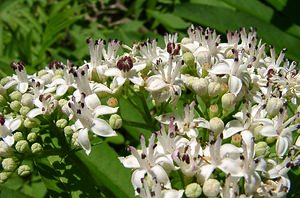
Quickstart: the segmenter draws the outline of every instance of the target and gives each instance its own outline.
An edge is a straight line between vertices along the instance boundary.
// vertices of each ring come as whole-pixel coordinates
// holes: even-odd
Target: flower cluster
[[[10,64],[15,74],[2,79],[0,83],[0,102],[1,106],[0,123],[0,155],[2,163],[0,182],[4,182],[12,172],[17,171],[20,176],[28,176],[32,168],[21,160],[27,157],[39,154],[57,144],[59,147],[82,148],[88,156],[92,150],[91,139],[95,137],[109,137],[117,135],[117,129],[122,128],[122,118],[118,106],[118,99],[130,92],[137,92],[139,97],[143,97],[143,107],[134,105],[138,108],[145,108],[145,114],[162,127],[151,135],[147,144],[146,134],[140,136],[140,150],[132,146],[127,147],[131,155],[119,158],[125,167],[133,170],[131,181],[137,195],[141,197],[183,197],[199,197],[202,193],[208,197],[230,197],[243,196],[284,197],[291,187],[287,172],[300,164],[300,138],[299,134],[300,108],[299,104],[300,90],[300,74],[295,63],[285,58],[286,48],[276,57],[274,46],[269,47],[270,54],[265,52],[266,44],[257,39],[256,30],[251,28],[249,33],[243,28],[239,31],[227,32],[227,43],[222,43],[220,37],[214,30],[191,26],[188,30],[188,36],[179,41],[177,33],[164,36],[165,47],[159,47],[157,39],[136,43],[131,47],[122,44],[117,40],[110,41],[87,39],[90,59],[81,66],[74,65],[69,61],[65,64],[58,61],[51,62],[46,68],[31,75],[27,74],[25,65],[22,61]],[[46,137],[58,137],[58,143],[48,141]],[[124,50],[123,54],[118,53],[120,47]],[[65,133],[59,135],[60,128]]]

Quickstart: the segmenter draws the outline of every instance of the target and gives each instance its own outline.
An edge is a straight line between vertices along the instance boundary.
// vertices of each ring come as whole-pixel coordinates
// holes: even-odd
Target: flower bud
[[[66,126],[64,129],[64,133],[66,137],[67,137],[73,134],[73,131],[71,126]]]
[[[80,146],[78,142],[78,132],[74,132],[72,135],[72,137],[71,141],[74,146],[79,147]]]
[[[212,130],[213,131],[215,136],[221,133],[224,129],[224,123],[220,118],[216,117],[215,117],[211,119],[210,120],[209,122],[210,126],[210,130]]]
[[[21,107],[21,103],[20,102],[15,100],[16,101],[12,101],[10,104],[10,107],[13,111],[18,112],[19,112],[19,111]]]
[[[20,101],[22,96],[21,92],[17,91],[13,91],[13,92],[9,94],[10,99],[13,101],[15,100]]]
[[[261,125],[256,126],[253,130],[254,136],[256,141],[259,141],[263,139],[265,137],[261,135],[260,132],[260,130],[264,127]]]
[[[2,166],[5,171],[12,172],[16,169],[17,166],[15,162],[12,158],[5,158],[2,162]]]
[[[24,116],[28,115],[26,114],[32,109],[30,107],[26,106],[22,106],[20,109],[20,114]]]
[[[58,101],[58,105],[61,107],[62,107],[69,102],[65,99],[61,99]]]
[[[189,67],[193,67],[195,64],[195,59],[194,55],[190,52],[185,52],[183,55],[183,59],[185,64]]]
[[[107,101],[107,105],[111,107],[117,107],[118,106],[118,102],[117,98],[114,97],[110,97]]]
[[[266,143],[270,144],[274,143],[277,139],[276,137],[266,137],[266,140],[265,138]]]
[[[21,99],[21,103],[23,106],[32,107],[33,107],[33,95],[28,93],[24,93],[26,94],[23,94]]]
[[[196,198],[200,196],[202,192],[202,190],[201,186],[197,183],[192,183],[188,185],[187,185],[185,189],[185,194],[187,198]]]
[[[17,151],[17,152],[21,153],[25,153],[29,151],[30,149],[29,150],[29,145],[27,141],[25,140],[21,140],[16,143],[15,148]]]
[[[8,77],[1,78],[0,83],[2,86],[6,85],[10,80],[10,76],[6,76]]]
[[[221,84],[217,82],[212,82],[208,84],[208,95],[212,98],[220,94],[221,92]]]
[[[0,182],[1,184],[5,182],[7,180],[11,173],[9,172],[0,172]]]
[[[224,94],[229,90],[228,85],[227,83],[221,83],[221,89],[220,93],[221,91],[220,95],[223,95]]]
[[[56,77],[57,76],[60,76],[60,78],[64,76],[64,71],[61,69],[56,69],[54,73]]]
[[[31,145],[31,151],[33,154],[37,154],[41,152],[43,149],[40,143],[35,143]]]
[[[30,142],[32,142],[36,141],[37,137],[36,133],[31,132],[31,134],[30,132],[27,136],[27,140]]]
[[[192,89],[196,92],[196,94],[200,96],[204,96],[207,95],[208,82],[207,79],[203,78],[195,78],[192,82],[191,87],[192,85]]]
[[[233,108],[234,108],[236,100],[235,102],[235,100],[236,98],[234,94],[230,93],[227,93],[223,95],[221,99],[222,103],[222,106],[224,110],[229,110]]]
[[[0,141],[0,157],[7,157],[11,155],[12,154],[12,150],[10,146],[6,143],[4,141]]]
[[[24,139],[22,132],[15,132],[13,135],[14,141],[16,142]]]
[[[269,152],[270,148],[266,142],[262,141],[258,142],[257,145],[256,143],[254,148],[255,152],[255,156],[257,157],[262,156],[264,157],[267,156],[270,152],[270,150]]]
[[[28,176],[31,172],[31,170],[29,166],[27,165],[22,165],[18,167],[17,174],[22,177],[24,177]]]
[[[40,125],[40,120],[36,118],[31,118],[33,119],[26,118],[23,123],[24,127],[28,128],[32,128],[36,127]]]
[[[122,119],[118,114],[114,114],[112,115],[111,115],[109,119],[109,123],[112,128],[113,129],[117,129],[121,128],[122,124]]]
[[[205,196],[210,197],[215,197],[219,194],[220,190],[220,182],[218,180],[214,179],[209,179],[205,181],[203,187],[203,192]]]
[[[237,133],[238,134],[233,135],[231,138],[231,144],[236,145],[234,146],[240,147],[241,146],[242,136],[241,135]]]
[[[209,117],[212,118],[217,116],[219,112],[219,109],[217,104],[212,104],[211,106],[210,104],[209,111]]]
[[[283,101],[282,100],[278,98],[273,97],[269,99],[266,106],[266,110],[271,117],[272,117],[276,115],[279,113],[280,107],[281,109],[283,105]]]
[[[0,96],[0,106],[5,106],[7,103],[7,101],[5,97],[1,95]]]
[[[56,126],[59,128],[65,128],[67,126],[68,122],[66,119],[60,119],[56,121]]]

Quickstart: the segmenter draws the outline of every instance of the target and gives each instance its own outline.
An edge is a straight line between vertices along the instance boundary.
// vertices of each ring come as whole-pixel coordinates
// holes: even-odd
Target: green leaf
[[[75,153],[88,170],[85,174],[90,175],[92,178],[98,185],[106,187],[115,197],[120,198],[133,197],[134,193],[133,188],[131,184],[131,175],[130,170],[125,168],[118,159],[117,153],[106,143],[103,143],[92,147],[92,153],[88,156],[82,151]]]
[[[6,198],[10,197],[15,198],[31,198],[25,194],[22,193],[18,191],[10,189],[6,187],[0,186],[0,198]]]
[[[235,10],[235,8],[234,7],[230,5],[225,2],[218,0],[191,0],[190,3],[196,4],[200,4],[214,6],[226,8]]]
[[[187,28],[189,24],[183,20],[179,17],[169,13],[161,13],[157,11],[151,10],[147,10],[147,13],[151,16],[153,17],[165,26],[176,29],[183,29]]]
[[[300,40],[282,31],[273,25],[258,19],[248,14],[237,11],[233,11],[228,9],[224,9],[217,7],[192,4],[186,3],[188,4],[181,4],[180,6],[176,6],[174,13],[179,16],[191,21],[205,26],[209,26],[216,29],[221,32],[225,33],[227,29],[231,30],[235,30],[241,27],[253,27],[253,26],[257,28],[259,37],[262,37],[266,42],[275,46],[279,49],[287,48],[289,50],[287,56],[295,60],[300,61],[300,51],[298,50],[300,45]]]

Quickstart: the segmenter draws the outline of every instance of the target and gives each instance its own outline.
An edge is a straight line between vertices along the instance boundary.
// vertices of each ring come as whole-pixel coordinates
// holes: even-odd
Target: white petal
[[[131,182],[134,187],[134,189],[138,188],[142,188],[143,186],[142,182],[141,184],[141,179],[145,177],[145,175],[146,171],[143,169],[138,169],[136,170],[132,173]]]
[[[138,161],[133,155],[130,155],[126,157],[118,157],[119,161],[120,160],[124,167],[129,168],[140,168],[140,165]]]
[[[300,135],[299,135],[295,143],[295,147],[296,145],[299,149],[300,147]]]
[[[27,113],[27,117],[30,118],[30,119],[42,114],[43,114],[43,112],[40,108],[37,108],[33,109]]]
[[[86,129],[81,129],[78,134],[78,142],[85,151],[87,155],[89,155],[91,151],[91,146],[90,141],[88,135],[88,129],[84,128]]]
[[[229,88],[230,92],[234,94],[236,97],[242,88],[242,82],[238,77],[231,75],[229,79],[228,85],[229,83]]]
[[[131,70],[136,70],[134,71],[138,72],[142,70],[146,67],[146,63],[144,62],[140,63],[135,63],[132,68]]]
[[[93,84],[92,86],[92,90],[96,93],[101,92],[112,93],[112,91],[106,86],[100,83],[96,83],[98,84]]]
[[[197,123],[198,127],[209,129],[210,129],[210,125],[208,121],[203,118],[197,118],[192,121],[195,123]]]
[[[214,65],[210,71],[210,73],[218,75],[226,74],[230,74],[231,71],[229,65],[225,62],[221,62],[221,63]]]
[[[4,142],[10,146],[12,146],[14,143],[14,139],[12,135],[7,135],[9,136],[3,137]]]
[[[278,156],[282,157],[287,152],[289,145],[288,139],[284,137],[279,136],[276,143],[276,151],[278,155]]]
[[[98,117],[100,115],[104,115],[116,113],[118,111],[118,107],[115,108],[104,105],[101,105],[99,106],[94,109],[94,113],[95,117]]]
[[[130,81],[135,84],[139,86],[143,86],[144,84],[144,80],[140,77],[136,76],[132,76],[134,77],[129,78]]]
[[[25,93],[27,91],[28,87],[28,82],[21,82],[17,85],[17,89],[22,93]]]
[[[271,137],[275,137],[277,136],[276,129],[275,130],[274,126],[270,125],[265,125],[267,126],[263,126],[259,131],[259,133],[263,136]]]
[[[88,108],[90,108],[92,110],[96,108],[96,107],[100,105],[100,101],[97,95],[95,94],[91,94],[89,95],[84,98],[84,100]]]
[[[4,85],[4,89],[7,89],[17,84],[18,82],[14,79],[12,78],[11,80]]]
[[[126,80],[127,79],[122,76],[118,76],[114,78],[115,83],[116,81],[117,87],[121,87],[125,82]]]
[[[169,190],[165,189],[163,190],[162,191],[160,197],[163,198],[181,198],[183,196],[184,190],[180,190],[170,189]]]
[[[56,78],[58,79],[53,80],[51,84],[48,85],[48,87],[56,86],[57,85],[66,84],[66,81],[65,80],[61,78]]]
[[[17,119],[12,120],[9,125],[10,130],[13,131],[17,130],[21,125],[22,124],[22,120],[19,118],[15,118]]]
[[[166,87],[167,86],[165,82],[161,79],[153,76],[151,78],[150,76],[147,80],[147,89],[150,91],[158,91]]]
[[[169,189],[171,188],[171,184],[168,176],[164,169],[159,165],[155,165],[155,166],[151,168],[151,169],[157,178],[157,179],[159,183],[163,183],[165,188],[169,188]]]
[[[198,173],[197,177],[199,181],[200,179],[201,183],[207,180],[210,176],[216,167],[215,166],[210,164],[205,164],[207,165],[201,166],[199,174]]]
[[[227,158],[225,157],[234,158],[238,158],[240,157],[240,153],[242,153],[242,148],[239,148],[231,144],[223,144],[221,147],[220,152],[221,158]]]
[[[93,132],[97,135],[105,137],[115,136],[117,135],[115,131],[113,131],[113,130],[109,124],[105,121],[104,120],[95,118],[93,121],[93,124],[91,128],[92,132]]]
[[[235,159],[226,158],[224,159],[223,159],[221,164],[218,166],[221,170],[227,174],[231,173],[229,174],[232,176],[239,176],[239,177],[243,176],[243,171],[241,167],[241,160],[239,159],[233,160]]]
[[[233,135],[243,130],[244,128],[240,121],[236,120],[233,120],[227,123],[223,132],[224,138],[225,139],[232,136]]]
[[[107,76],[122,76],[122,72],[117,68],[110,68],[106,70],[104,74]]]
[[[67,91],[68,90],[68,86],[64,84],[62,84],[58,86],[56,90],[56,94],[59,96],[63,96]]]

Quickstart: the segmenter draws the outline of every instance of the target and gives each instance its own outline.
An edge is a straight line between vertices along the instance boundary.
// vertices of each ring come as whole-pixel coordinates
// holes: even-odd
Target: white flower
[[[270,137],[274,137],[277,138],[276,147],[276,151],[278,156],[281,157],[286,153],[288,149],[292,144],[292,132],[300,128],[300,124],[296,124],[292,125],[291,124],[298,116],[299,118],[299,112],[298,112],[293,116],[286,121],[284,123],[285,109],[281,108],[278,115],[271,120],[267,119],[262,120],[264,125],[259,132],[262,136]]]
[[[182,65],[183,64],[181,60],[176,60],[175,61],[173,57],[170,57],[168,63],[164,64],[163,65],[162,61],[158,61],[156,65],[158,74],[150,76],[147,80],[146,83],[146,90],[147,90],[151,93],[155,100],[162,102],[166,101],[171,98],[171,102],[176,102],[180,96],[181,94],[181,89],[180,84],[181,86],[182,82],[180,78],[180,74],[179,70]]]
[[[140,86],[144,86],[144,79],[137,74],[146,67],[146,63],[133,63],[133,59],[129,56],[123,56],[118,60],[117,64],[117,68],[110,68],[105,71],[105,75],[108,76],[112,76],[114,77],[112,83],[111,82],[111,87],[113,90],[117,90],[119,88],[125,83],[127,79],[133,83],[134,84]]]
[[[68,105],[72,111],[72,115],[69,117],[73,118],[74,117],[76,121],[73,126],[73,130],[78,132],[78,142],[85,151],[87,155],[91,152],[91,145],[89,140],[88,133],[90,131],[97,135],[104,137],[116,136],[116,133],[106,121],[102,119],[98,118],[98,116],[103,115],[112,114],[117,112],[118,108],[114,108],[103,105],[101,105],[99,100],[96,94],[89,95],[89,100],[93,100],[94,107],[88,107],[85,101],[85,96],[86,95],[82,94],[82,98],[80,101],[76,101],[76,97],[72,97],[71,101],[69,101]]]
[[[30,118],[30,119],[42,114],[44,115],[47,114],[51,114],[55,109],[57,105],[57,101],[52,95],[48,94],[49,95],[39,95],[39,97],[34,100],[34,105],[38,108],[35,108],[31,110],[27,113],[28,118]]]
[[[20,126],[22,122],[20,118],[17,118],[13,119],[12,117],[6,118],[4,118],[1,114],[0,117],[0,135],[3,140],[8,146],[12,146],[14,143],[14,139],[12,133],[13,131],[17,130]]]
[[[16,72],[16,75],[13,75],[9,82],[4,85],[4,88],[7,89],[17,84],[17,88],[21,93],[25,93],[28,89],[29,86],[27,72],[26,74],[25,66],[23,62],[16,62],[18,63],[13,62],[11,65],[12,69]]]

